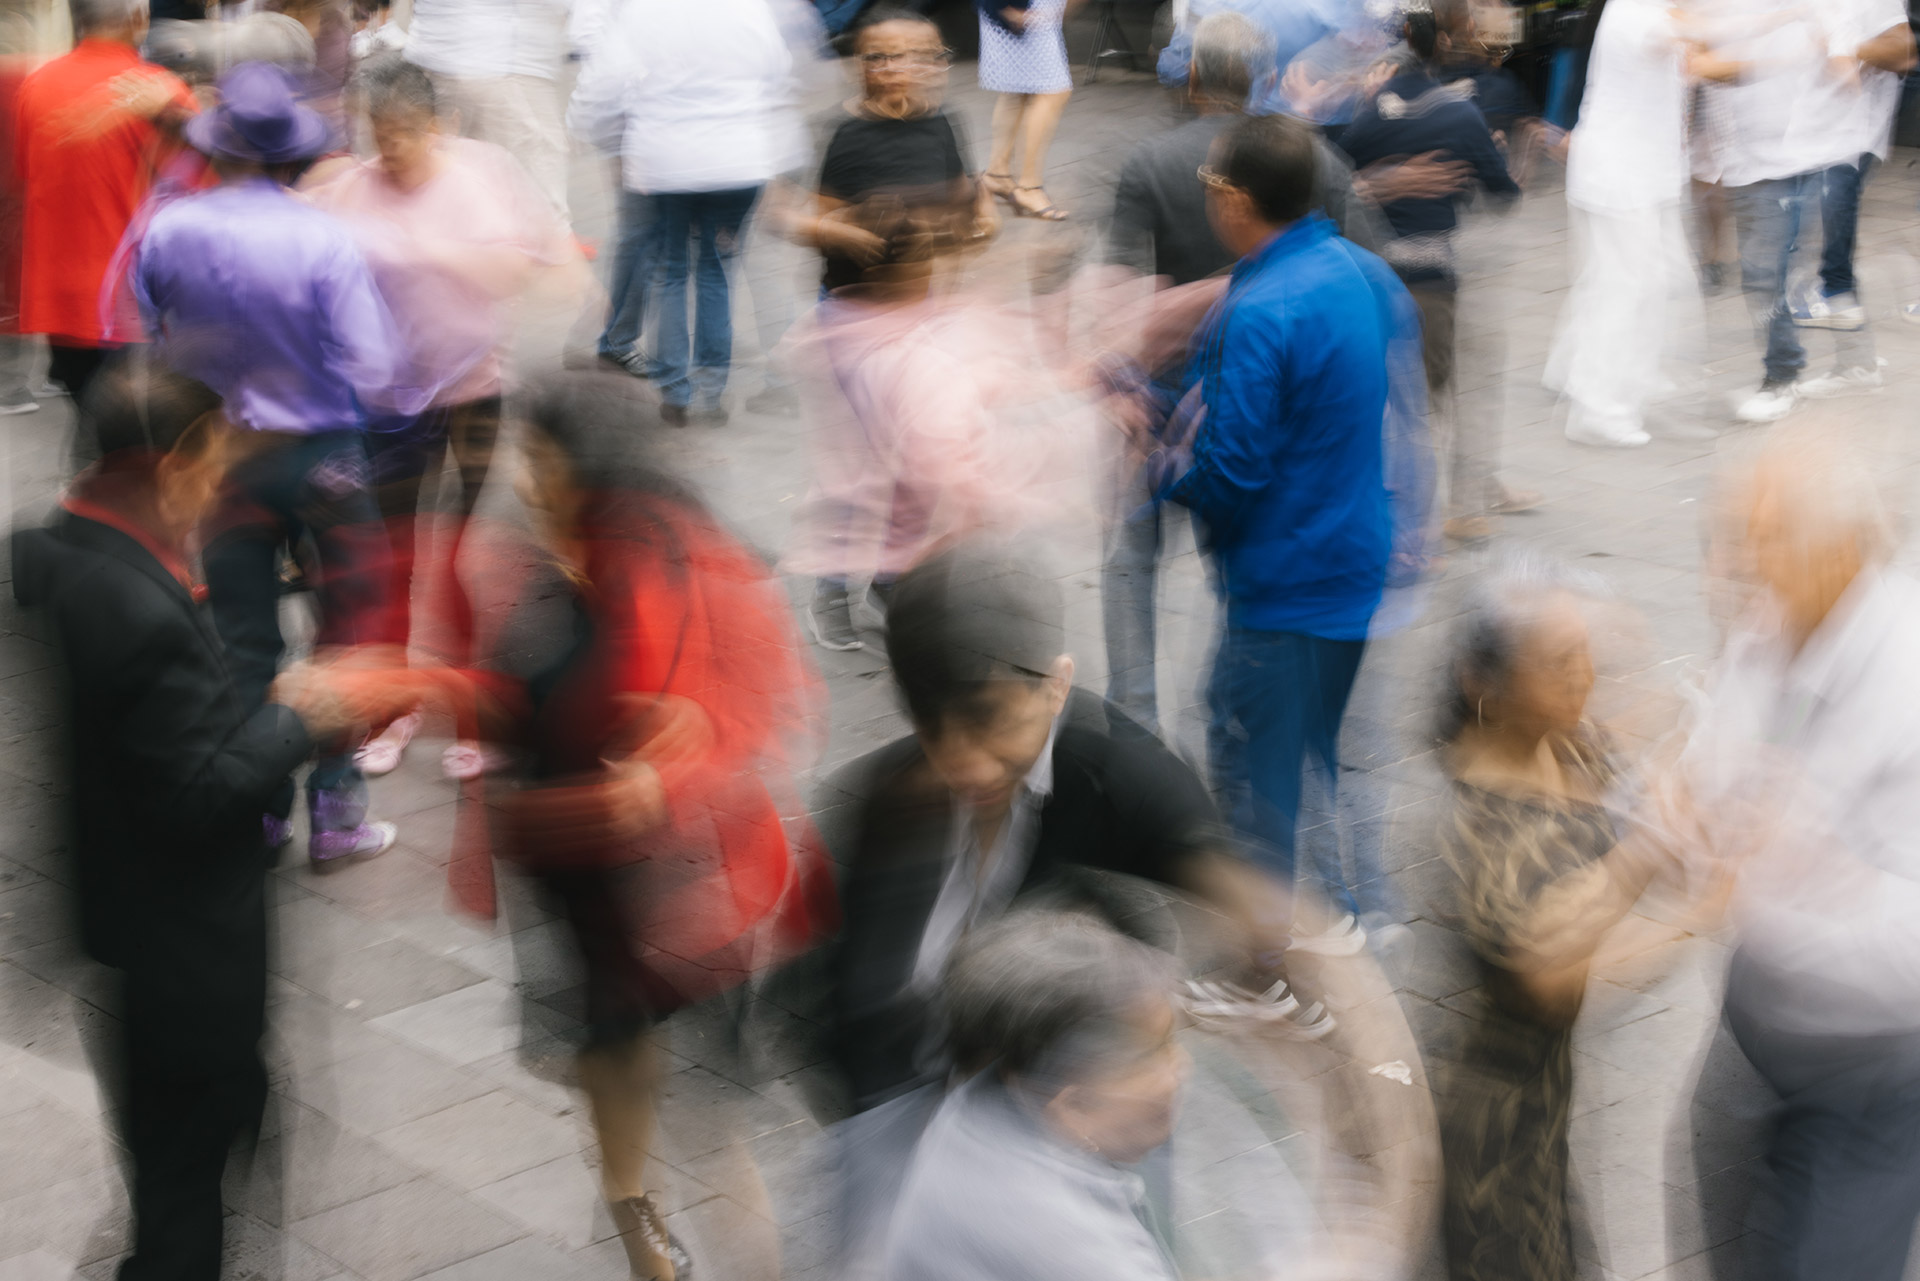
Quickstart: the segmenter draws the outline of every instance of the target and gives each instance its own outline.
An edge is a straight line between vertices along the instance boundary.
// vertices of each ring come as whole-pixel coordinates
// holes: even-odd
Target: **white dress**
[[[1648,402],[1671,387],[1661,370],[1663,358],[1697,326],[1698,296],[1680,213],[1690,169],[1685,136],[1687,93],[1681,46],[1662,0],[1613,0],[1598,27],[1579,123],[1571,137],[1566,186],[1575,275],[1561,327],[1542,381],[1572,401],[1571,412],[1607,432],[1638,431]]]
[[[984,12],[979,15],[980,41],[978,80],[981,89],[1002,93],[1047,94],[1068,91],[1072,88],[1072,77],[1063,35],[1063,23],[1067,0],[1032,0],[1024,33],[1016,35],[990,19]]]

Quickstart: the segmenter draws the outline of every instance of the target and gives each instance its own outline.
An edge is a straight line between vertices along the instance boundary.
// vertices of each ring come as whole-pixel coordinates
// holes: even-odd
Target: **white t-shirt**
[[[489,79],[519,75],[555,80],[565,59],[565,27],[570,0],[414,0],[404,53],[407,59],[430,72],[456,78]]]
[[[1890,29],[1907,24],[1905,0],[1824,0],[1814,11],[1814,20],[1825,32],[1828,58],[1845,59],[1848,69],[1838,74],[1830,62],[1815,79],[1789,127],[1789,149],[1814,158],[1810,169],[1855,162],[1869,152],[1883,159],[1888,153],[1893,118],[1897,110],[1901,81],[1899,74],[1859,63],[1854,55],[1860,45]]]
[[[770,0],[622,0],[596,49],[583,68],[567,112],[568,128],[604,150],[618,149],[623,159],[623,185],[630,191],[651,193],[719,191],[758,185],[801,164],[808,140],[796,106],[796,59]]]
[[[1721,177],[1725,186],[1734,187],[1806,173],[1832,164],[1833,140],[1814,135],[1795,124],[1826,72],[1828,36],[1806,9],[1788,0],[1760,0],[1738,12],[1741,20],[1761,25],[1791,8],[1792,18],[1753,37],[1732,38],[1716,46],[1715,53],[1746,65],[1741,80],[1721,90],[1731,117]],[[1853,0],[1825,0],[1837,6]]]
[[[1641,210],[1683,198],[1689,171],[1685,140],[1686,85],[1683,50],[1663,0],[1613,0],[1602,16],[1594,41],[1578,124],[1571,137],[1565,190],[1570,204],[1597,211]]]

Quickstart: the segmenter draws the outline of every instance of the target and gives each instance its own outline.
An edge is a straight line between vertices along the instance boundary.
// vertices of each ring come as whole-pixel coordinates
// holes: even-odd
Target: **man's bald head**
[[[1886,558],[1893,542],[1881,494],[1870,470],[1840,432],[1808,423],[1774,434],[1761,446],[1743,486],[1746,543],[1756,575],[1787,611],[1789,625],[1802,641],[1814,632],[1862,570]]]

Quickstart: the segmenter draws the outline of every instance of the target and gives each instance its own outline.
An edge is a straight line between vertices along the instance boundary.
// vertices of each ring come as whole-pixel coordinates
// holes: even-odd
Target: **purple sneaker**
[[[312,863],[319,864],[351,857],[371,857],[385,852],[394,844],[397,837],[397,827],[391,822],[370,822],[351,828],[313,833],[309,842],[309,856]]]
[[[267,813],[262,819],[264,837],[269,850],[277,851],[289,844],[293,836],[293,824],[291,820]]]

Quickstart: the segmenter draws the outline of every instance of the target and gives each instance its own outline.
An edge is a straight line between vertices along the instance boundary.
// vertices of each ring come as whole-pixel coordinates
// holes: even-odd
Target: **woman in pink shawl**
[[[390,645],[428,644],[450,662],[466,662],[472,635],[471,609],[454,570],[462,534],[487,475],[500,422],[505,304],[528,288],[543,270],[579,265],[579,250],[566,225],[508,153],[490,144],[442,135],[430,78],[395,53],[368,60],[359,77],[378,155],[321,175],[306,194],[312,202],[342,218],[353,229],[403,338],[406,373],[400,385],[434,389],[427,411],[409,416],[390,406],[370,405],[369,455],[390,541],[393,605],[381,636]],[[436,634],[425,637],[410,609],[420,495],[432,493],[449,451],[460,472],[451,525],[436,538],[427,598],[435,605]],[[394,770],[420,719],[408,714],[360,750],[361,768],[371,776]],[[482,768],[479,749],[464,741],[448,749],[445,767],[458,778]]]

